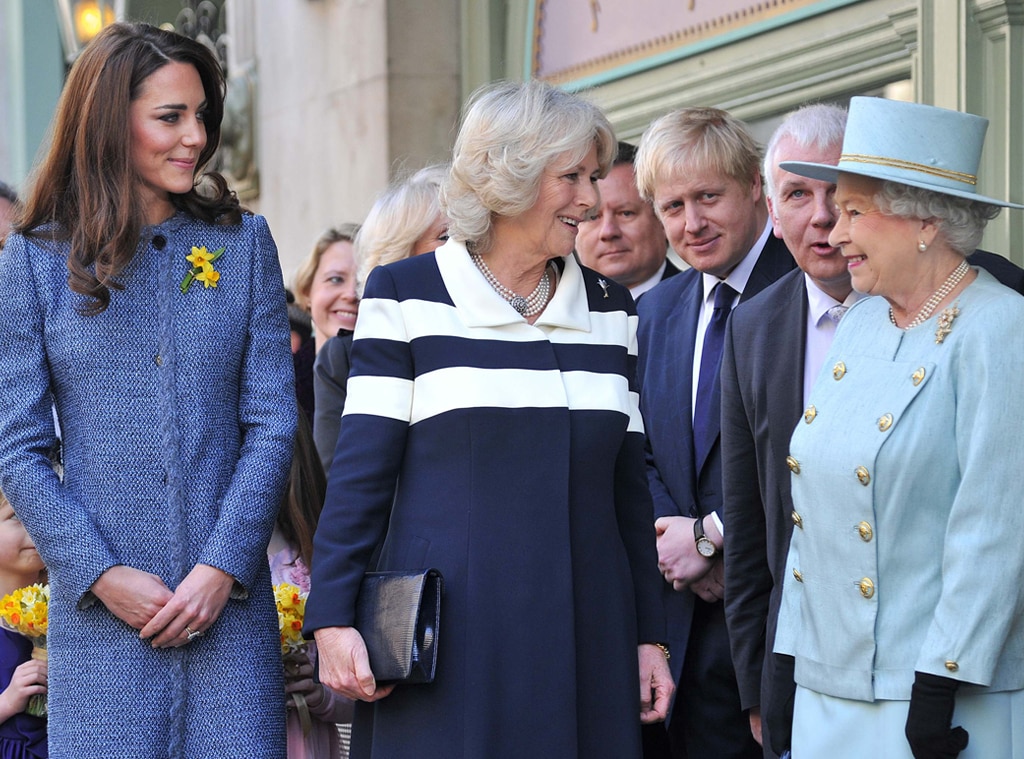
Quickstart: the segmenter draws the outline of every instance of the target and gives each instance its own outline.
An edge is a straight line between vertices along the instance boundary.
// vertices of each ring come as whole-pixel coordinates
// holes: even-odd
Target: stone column
[[[919,48],[915,80],[917,101],[978,114],[990,120],[979,175],[978,191],[991,196],[1024,203],[1024,0],[950,0],[941,4],[928,0],[919,0]],[[1024,210],[1005,211],[988,226],[982,246],[1005,255],[1018,264],[1024,264]]]

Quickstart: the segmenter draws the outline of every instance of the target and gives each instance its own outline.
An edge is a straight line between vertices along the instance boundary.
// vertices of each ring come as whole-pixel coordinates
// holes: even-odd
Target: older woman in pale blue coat
[[[841,215],[829,242],[842,246],[856,290],[881,297],[866,298],[846,314],[790,447],[795,522],[775,649],[795,658],[796,695],[792,745],[794,758],[825,757],[1024,757],[1024,554],[1019,543],[1024,530],[1022,442],[1024,355],[1024,298],[966,263],[987,221],[1006,203],[978,195],[973,188],[987,121],[974,116],[913,104],[854,98],[839,167],[797,163],[782,164],[787,171],[838,182],[836,201]]]
[[[29,530],[50,570],[49,689],[50,758],[281,757],[284,752],[284,702],[277,623],[265,553],[290,461],[296,410],[283,286],[273,241],[263,219],[242,213],[221,179],[202,197],[193,190],[193,177],[216,148],[221,114],[221,79],[214,59],[201,45],[153,27],[117,24],[93,41],[72,70],[57,114],[54,143],[0,260],[0,485]],[[52,471],[48,456],[56,441],[51,407],[55,407],[63,439],[63,481]]]

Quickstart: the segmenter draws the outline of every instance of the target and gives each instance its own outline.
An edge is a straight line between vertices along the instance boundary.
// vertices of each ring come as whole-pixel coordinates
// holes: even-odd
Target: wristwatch
[[[697,551],[702,556],[709,559],[714,558],[718,553],[718,547],[706,536],[702,517],[698,517],[694,523],[694,537]]]

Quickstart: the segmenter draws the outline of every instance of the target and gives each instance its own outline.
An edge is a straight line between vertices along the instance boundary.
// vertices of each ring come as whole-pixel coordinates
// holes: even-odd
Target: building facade
[[[884,95],[973,112],[991,120],[978,189],[982,193],[1024,202],[1024,0],[432,0],[202,0],[131,0],[128,16],[171,25],[184,10],[220,11],[232,101],[227,167],[249,205],[267,216],[278,241],[286,274],[293,272],[326,226],[361,219],[377,194],[396,174],[447,159],[464,99],[481,83],[500,78],[542,77],[581,92],[603,107],[624,139],[636,139],[654,117],[685,105],[711,105],[731,110],[765,140],[784,113],[808,101],[844,102],[858,94]],[[24,183],[59,92],[62,71],[55,12],[44,0],[0,0],[4,69],[0,76],[0,176]],[[1024,265],[1024,214],[1010,210],[991,224],[983,244]]]

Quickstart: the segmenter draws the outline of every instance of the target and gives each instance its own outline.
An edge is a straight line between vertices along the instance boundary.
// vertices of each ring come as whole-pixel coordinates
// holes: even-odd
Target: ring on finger
[[[189,642],[201,637],[205,634],[200,630],[192,630],[187,624],[185,628],[186,637]]]

